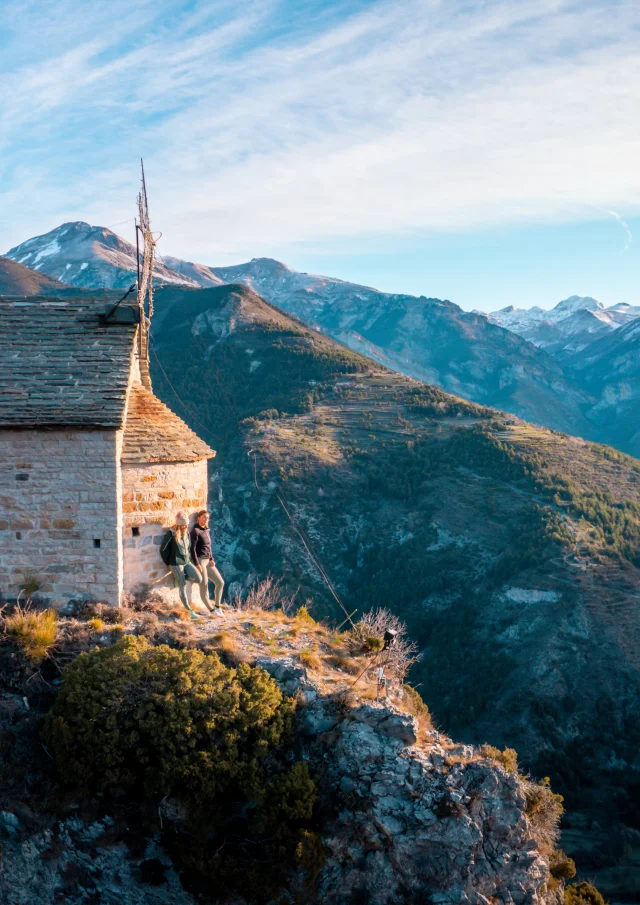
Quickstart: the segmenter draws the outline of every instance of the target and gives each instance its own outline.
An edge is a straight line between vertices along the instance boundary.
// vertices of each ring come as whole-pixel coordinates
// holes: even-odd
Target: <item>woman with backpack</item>
[[[192,608],[187,598],[186,587],[186,581],[200,581],[200,575],[193,563],[191,553],[191,543],[188,528],[188,518],[184,512],[177,512],[175,519],[175,523],[165,537],[161,546],[160,553],[163,560],[170,568],[179,591],[181,602],[190,612],[193,619],[198,619],[199,615]]]

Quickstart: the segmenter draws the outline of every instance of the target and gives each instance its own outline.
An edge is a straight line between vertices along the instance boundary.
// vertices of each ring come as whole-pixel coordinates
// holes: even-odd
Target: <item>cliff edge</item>
[[[54,645],[35,672],[9,630],[0,649],[0,731],[4,760],[4,779],[0,792],[0,833],[2,837],[0,900],[8,905],[69,903],[188,905],[197,902],[238,904],[255,902],[392,905],[426,902],[439,905],[538,905],[562,902],[563,883],[553,868],[560,803],[548,787],[518,775],[514,752],[456,744],[432,727],[427,708],[411,688],[394,683],[381,693],[375,682],[381,654],[361,648],[350,632],[340,634],[313,620],[304,607],[294,615],[239,604],[216,619],[186,623],[178,607],[166,597],[134,602],[131,609],[112,610],[98,604],[59,619]],[[219,663],[226,675],[263,676],[291,709],[293,722],[287,744],[268,756],[301,766],[313,785],[313,816],[299,838],[312,842],[289,869],[277,895],[260,896],[261,849],[269,833],[256,834],[237,843],[227,816],[213,809],[200,818],[203,834],[217,820],[220,843],[209,856],[206,877],[179,853],[195,849],[192,807],[181,799],[179,787],[164,795],[113,785],[107,793],[66,787],[53,760],[76,756],[76,751],[56,749],[42,728],[68,692],[69,663],[82,662],[85,671],[96,659],[127,650],[159,653],[170,661],[174,651],[197,652],[198,664]],[[230,892],[228,872],[222,885],[212,883],[222,848],[239,844],[248,869],[257,870],[256,894]],[[141,684],[133,694],[142,739],[147,706]],[[245,817],[256,806],[250,795],[242,804],[226,798],[224,807]],[[107,743],[98,726],[110,701],[96,700],[95,746]],[[301,826],[295,791],[284,822]],[[82,699],[96,697],[90,683],[80,689]],[[145,762],[143,742],[138,739],[137,757]]]

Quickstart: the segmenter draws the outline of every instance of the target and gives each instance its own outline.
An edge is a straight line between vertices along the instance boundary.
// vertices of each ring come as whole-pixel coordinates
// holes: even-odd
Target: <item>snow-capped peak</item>
[[[30,239],[13,248],[7,253],[7,257],[30,268],[57,278],[64,274],[64,281],[73,286],[91,289],[113,288],[118,289],[127,288],[135,281],[137,271],[136,250],[133,244],[107,228],[90,224],[84,221],[69,221],[44,234]],[[193,286],[199,285],[190,276],[178,274],[157,259],[154,269],[155,279],[160,282]]]
[[[582,297],[575,295],[561,301],[548,313],[550,320],[559,320],[572,315],[581,310],[596,311],[604,310],[605,306],[600,302],[590,297]]]

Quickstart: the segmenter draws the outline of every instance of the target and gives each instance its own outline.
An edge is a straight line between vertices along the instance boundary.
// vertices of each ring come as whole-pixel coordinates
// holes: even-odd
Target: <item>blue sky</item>
[[[137,159],[145,156],[154,226],[163,232],[160,251],[210,264],[231,264],[259,255],[274,256],[294,267],[359,281],[387,290],[446,297],[468,308],[493,309],[508,304],[550,306],[571,293],[592,295],[607,303],[640,301],[640,5],[626,0],[393,0],[386,2],[307,0],[224,2],[33,0],[0,0],[0,250],[73,218],[110,226],[130,239],[138,179]]]

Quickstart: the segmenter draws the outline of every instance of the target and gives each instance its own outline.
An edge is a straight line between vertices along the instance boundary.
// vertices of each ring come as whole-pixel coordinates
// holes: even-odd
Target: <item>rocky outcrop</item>
[[[288,693],[302,694],[307,703],[302,720],[302,732],[307,739],[306,752],[314,771],[321,776],[324,795],[332,799],[336,814],[326,825],[323,833],[327,859],[319,876],[316,902],[320,905],[365,901],[373,905],[405,905],[422,901],[442,905],[484,905],[498,901],[507,905],[536,905],[556,901],[546,890],[550,870],[526,814],[525,788],[521,779],[479,755],[472,746],[456,746],[438,732],[423,732],[419,745],[417,720],[390,704],[363,703],[349,710],[313,687],[303,669],[292,661],[262,661],[264,665]]]
[[[442,734],[419,726],[417,719],[401,710],[402,699],[377,703],[325,690],[326,673],[310,672],[294,657],[276,659],[263,655],[256,659],[298,703],[297,756],[307,761],[319,793],[318,811],[325,858],[312,887],[305,886],[304,901],[310,905],[414,905],[419,902],[434,905],[552,905],[557,894],[548,892],[548,848],[527,815],[526,783],[468,745],[455,745]],[[12,811],[0,811],[0,901],[9,905],[42,905],[100,903],[104,905],[194,905],[192,895],[184,889],[169,855],[162,847],[163,832],[183,826],[187,812],[172,799],[166,798],[159,804],[156,828],[150,837],[135,835],[135,814],[122,808],[115,820],[110,816],[81,817],[81,810],[57,821],[17,804]],[[277,901],[281,905],[301,902],[296,876]],[[210,902],[231,905],[231,900],[216,898],[212,889]],[[232,905],[247,905],[237,896]]]

